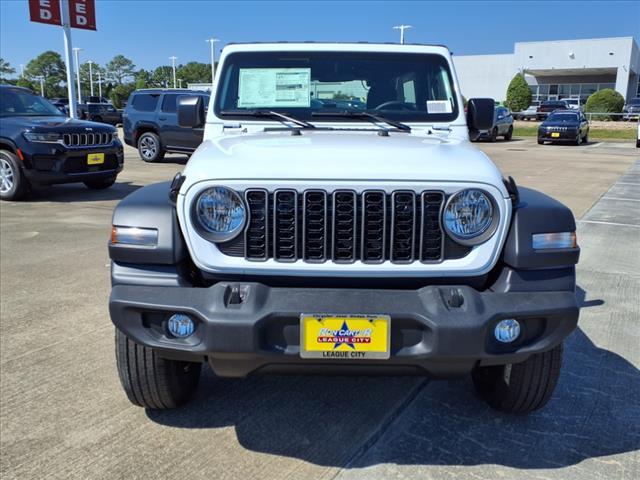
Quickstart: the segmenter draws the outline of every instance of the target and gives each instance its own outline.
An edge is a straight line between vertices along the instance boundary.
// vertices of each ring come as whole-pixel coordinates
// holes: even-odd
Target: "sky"
[[[96,0],[97,31],[72,30],[73,47],[82,47],[81,61],[91,60],[103,65],[118,53],[132,59],[138,68],[152,69],[160,65],[170,65],[169,56],[176,56],[178,64],[194,61],[209,62],[210,52],[206,38],[219,38],[217,53],[226,43],[260,41],[345,41],[398,42],[400,33],[391,27],[402,23],[413,25],[406,33],[406,42],[446,44],[455,55],[512,53],[514,42],[628,36],[634,36],[640,43],[640,1],[497,1],[438,2],[308,1],[217,2],[202,0]],[[63,35],[61,27],[29,22],[28,0],[0,0],[0,55],[19,72],[19,64],[24,64],[42,52],[49,49],[63,53]]]

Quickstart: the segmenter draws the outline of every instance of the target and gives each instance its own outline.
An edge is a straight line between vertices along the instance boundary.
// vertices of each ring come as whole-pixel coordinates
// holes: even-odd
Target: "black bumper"
[[[578,136],[578,132],[574,130],[568,131],[555,132],[551,131],[538,131],[538,138],[539,140],[555,142],[573,142],[577,140]],[[552,134],[558,133],[558,136],[553,137]]]
[[[244,376],[254,371],[312,373],[328,372],[349,373],[413,373],[444,377],[467,373],[477,365],[507,364],[522,361],[532,354],[550,349],[561,342],[577,326],[578,310],[574,291],[512,292],[508,293],[480,292],[468,286],[429,286],[416,290],[274,288],[258,283],[244,283],[245,297],[241,303],[234,303],[233,288],[240,284],[219,283],[207,288],[115,285],[110,296],[110,312],[113,324],[136,342],[154,348],[162,355],[178,359],[208,362],[219,376]],[[386,360],[314,360],[300,358],[300,313],[369,314],[386,314],[391,316],[390,358]],[[176,312],[188,313],[196,322],[196,332],[187,339],[172,339],[165,332],[167,317]],[[503,318],[517,318],[522,326],[521,335],[512,345],[501,344],[492,337],[495,324]],[[449,302],[454,289],[465,299],[460,307],[452,307]]]
[[[62,146],[47,144],[26,147],[22,152],[25,158],[24,165],[24,174],[31,183],[47,185],[55,184],[79,182],[113,177],[123,170],[124,156],[122,145],[119,141],[113,145],[107,146],[80,148],[67,148]],[[104,153],[105,159],[104,164],[94,165],[88,165],[87,156],[92,153]]]

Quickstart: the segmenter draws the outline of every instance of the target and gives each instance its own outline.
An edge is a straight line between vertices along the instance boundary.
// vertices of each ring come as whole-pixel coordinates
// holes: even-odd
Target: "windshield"
[[[553,113],[548,117],[547,121],[559,122],[575,122],[579,119],[578,118],[577,114],[567,113]]]
[[[416,121],[449,122],[457,118],[458,108],[451,74],[446,58],[436,54],[326,52],[242,52],[229,55],[222,70],[216,98],[215,112],[218,117],[238,119],[246,111],[248,120],[256,110],[268,110],[288,114],[298,119],[318,120],[317,113],[345,112],[367,112],[399,121]],[[363,121],[357,115],[330,117],[332,121]]]
[[[15,89],[3,89],[0,90],[0,117],[17,116],[63,116],[62,112],[56,107],[43,98],[27,91]]]

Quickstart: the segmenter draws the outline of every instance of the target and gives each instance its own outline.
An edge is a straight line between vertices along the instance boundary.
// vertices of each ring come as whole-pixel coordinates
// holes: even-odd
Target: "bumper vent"
[[[244,245],[244,258],[254,261],[272,259],[281,262],[290,262],[301,260],[310,263],[320,263],[330,261],[337,263],[351,263],[358,261],[374,264],[389,261],[394,263],[439,262],[449,257],[445,255],[445,238],[440,219],[445,196],[441,191],[416,192],[400,190],[389,193],[373,190],[358,193],[350,190],[337,190],[331,193],[320,190],[308,190],[301,192],[295,190],[281,189],[271,193],[263,189],[248,189],[245,194],[249,217],[242,241]],[[223,254],[236,256],[237,249],[221,248]]]
[[[63,144],[68,147],[89,147],[107,145],[111,144],[113,140],[114,134],[110,133],[77,133],[73,134],[63,134]]]

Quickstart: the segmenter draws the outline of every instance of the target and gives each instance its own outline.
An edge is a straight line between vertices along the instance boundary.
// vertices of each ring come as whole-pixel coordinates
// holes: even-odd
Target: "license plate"
[[[321,314],[301,314],[300,319],[301,325],[300,354],[302,358],[316,358],[340,360],[378,359],[388,359],[390,355],[390,315],[343,315]]]
[[[551,135],[552,138],[558,138],[560,137],[560,133],[556,132],[552,132]]]
[[[103,164],[105,159],[105,154],[103,153],[91,153],[93,154],[88,154],[87,159],[87,163],[88,165],[92,165]]]

